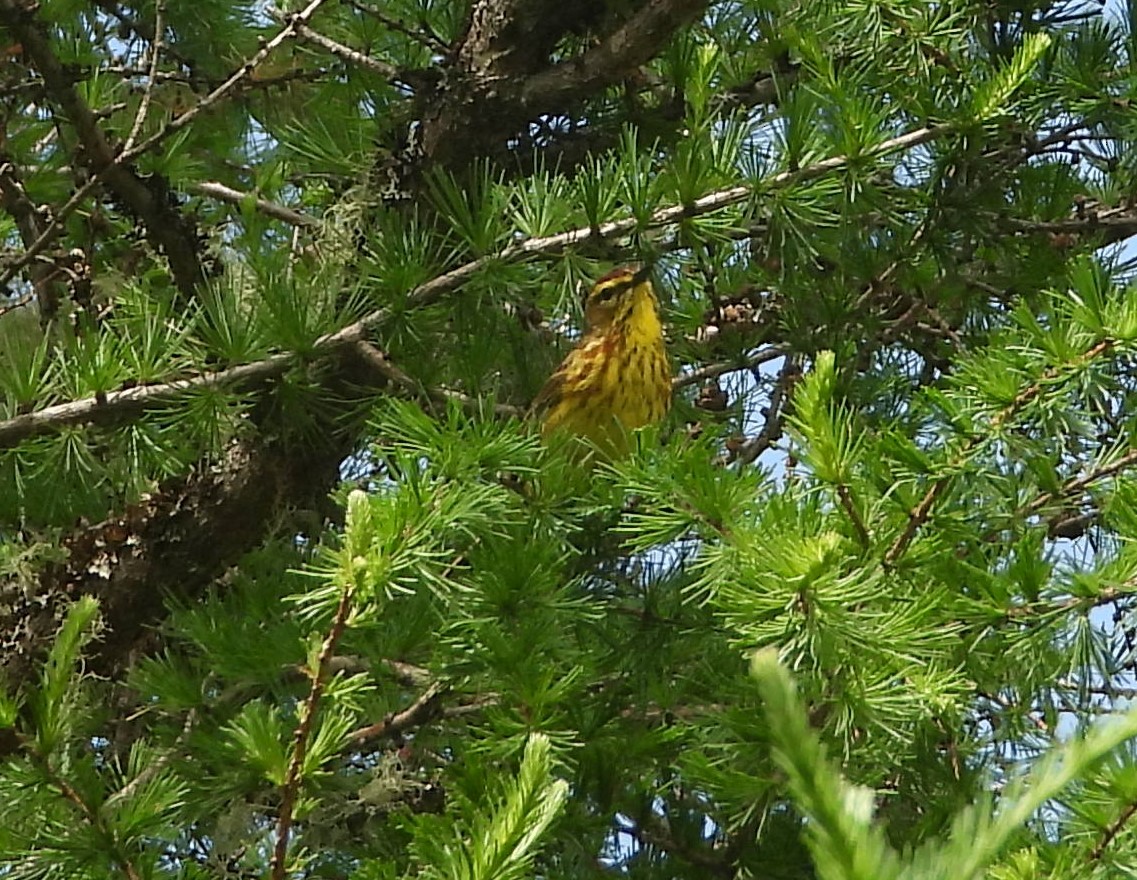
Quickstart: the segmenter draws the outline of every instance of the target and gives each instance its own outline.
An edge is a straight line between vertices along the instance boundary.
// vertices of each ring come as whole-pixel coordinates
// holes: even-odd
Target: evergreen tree
[[[0,757],[0,878],[493,878],[1089,878],[1137,873],[1137,679],[1137,422],[1137,297],[1129,285],[1137,223],[1137,3],[866,0],[313,0],[284,9],[245,0],[0,0]],[[637,432],[629,456],[585,467],[521,417],[580,329],[580,291],[615,265],[650,264],[668,330],[676,399],[666,424]]]

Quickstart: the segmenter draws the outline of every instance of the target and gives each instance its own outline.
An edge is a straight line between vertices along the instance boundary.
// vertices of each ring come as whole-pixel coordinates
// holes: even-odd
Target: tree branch
[[[351,6],[363,15],[374,18],[390,30],[403,35],[437,53],[445,53],[449,47],[432,32],[428,31],[426,23],[422,25],[423,30],[416,30],[408,26],[403,22],[360,0],[348,0]]]
[[[34,746],[24,743],[32,762],[44,775],[65,800],[72,804],[79,812],[83,820],[97,834],[108,843],[114,863],[121,870],[128,880],[141,880],[142,876],[127,854],[118,834],[106,825],[100,805],[92,804],[59,772],[53,767],[51,761]]]
[[[787,353],[785,349],[777,346],[767,346],[741,362],[736,360],[711,363],[674,377],[672,381],[672,389],[677,389],[718,377],[728,373],[745,370],[751,370],[767,362],[783,357]]]
[[[301,12],[288,15],[288,24],[274,37],[224,81],[191,108],[173,118],[161,129],[132,148],[111,156],[111,161],[100,168],[57,210],[51,222],[36,241],[27,247],[18,259],[11,261],[0,276],[0,286],[6,284],[25,266],[54,241],[62,229],[64,222],[104,179],[130,174],[125,167],[183,128],[218,102],[250,76],[255,69],[279,46],[294,35],[295,27],[306,23],[326,0],[311,0]],[[13,18],[23,21],[29,16],[15,0],[0,0],[0,20],[4,19],[3,12],[11,8]],[[48,56],[58,67],[58,60],[48,52]],[[78,99],[70,85],[63,79],[71,93]],[[24,28],[35,30],[31,24],[25,22]],[[101,131],[94,125],[95,133],[102,137]],[[41,37],[40,41],[46,48],[46,40]]]
[[[162,0],[157,1],[155,7],[155,14],[154,35],[150,45],[150,60],[147,71],[146,80],[142,96],[131,131],[122,149],[129,151],[137,140],[147,117],[153,94],[154,88],[158,81],[158,69],[163,43],[164,17],[165,7]]]
[[[449,53],[451,61],[420,122],[421,154],[391,169],[401,187],[413,188],[413,171],[424,159],[438,166],[464,168],[472,155],[492,155],[507,149],[511,139],[522,138],[528,123],[566,110],[575,100],[624,79],[660,50],[682,25],[696,19],[709,0],[641,0],[622,24],[600,38],[600,42],[573,60],[551,65],[550,58],[566,36],[590,34],[602,21],[606,4],[598,2],[564,4],[558,0],[480,0],[472,4],[465,33]]]
[[[73,81],[51,47],[47,36],[29,8],[15,0],[0,0],[0,20],[17,40],[42,77],[47,95],[58,106],[74,128],[82,147],[80,159],[93,175],[105,183],[125,210],[138,217],[155,247],[166,254],[175,283],[184,295],[192,294],[205,277],[199,257],[199,235],[196,229],[170,202],[168,183],[156,173],[144,180],[128,167],[129,148],[120,152],[113,147],[100,127],[95,115],[74,87]],[[152,49],[157,56],[157,42]]]
[[[745,441],[737,450],[723,458],[722,464],[738,462],[740,466],[748,465],[768,449],[781,437],[786,408],[792,397],[793,391],[801,375],[801,367],[796,357],[787,356],[770,396],[769,403],[765,410],[765,421],[758,435]]]
[[[953,475],[948,473],[936,480],[927,491],[916,507],[911,510],[904,528],[884,555],[882,562],[885,568],[892,568],[908,547],[920,528],[929,518],[936,503],[952,482]],[[1046,370],[1045,376],[1017,394],[1013,401],[993,416],[990,424],[993,431],[970,438],[953,458],[952,466],[958,466],[974,451],[993,436],[998,429],[1041,393],[1047,381],[1054,378],[1056,370]],[[1115,343],[1109,339],[1100,341],[1076,359],[1079,364],[1089,361],[1112,349]]]
[[[438,717],[441,713],[441,700],[450,690],[449,685],[437,681],[430,684],[422,694],[407,708],[397,713],[390,713],[380,722],[357,729],[348,735],[348,742],[356,743],[366,740],[394,736],[411,729],[421,726]]]
[[[733,863],[733,855],[727,851],[713,849],[710,845],[712,841],[706,841],[708,846],[695,847],[678,840],[672,835],[664,820],[652,813],[648,813],[638,821],[617,819],[617,828],[622,832],[630,835],[642,845],[652,846],[687,863],[701,872],[717,877],[734,877],[736,873]]]
[[[15,221],[22,241],[26,248],[36,241],[51,222],[46,212],[33,204],[19,178],[15,165],[7,155],[0,151],[0,205]],[[56,270],[52,261],[44,260],[35,264],[29,273],[36,300],[39,306],[41,322],[50,320],[57,312],[61,294],[56,278]]]
[[[33,675],[40,658],[50,646],[72,600],[86,594],[98,598],[106,625],[87,663],[90,671],[113,676],[122,660],[154,634],[152,623],[161,617],[169,600],[194,601],[221,572],[260,539],[283,498],[299,507],[320,505],[338,474],[341,461],[352,449],[351,439],[329,429],[321,435],[324,443],[289,444],[283,437],[270,441],[255,436],[229,447],[219,463],[199,467],[186,478],[171,482],[101,523],[75,530],[63,538],[60,560],[45,567],[33,591],[18,582],[0,596],[0,681],[18,683]]]
[[[423,402],[427,408],[433,408],[448,401],[455,401],[469,410],[476,410],[480,405],[479,400],[461,392],[450,389],[425,386],[415,380],[392,362],[387,355],[365,340],[359,340],[355,346],[354,351],[360,359],[386,380],[402,389],[406,396]],[[525,413],[524,409],[506,404],[494,403],[493,410],[496,415],[507,418],[522,418]]]
[[[698,17],[708,5],[708,0],[650,0],[624,23],[579,57],[556,64],[527,78],[521,87],[520,98],[522,107],[543,112],[562,107],[567,101],[620,81],[654,56],[677,29]]]
[[[392,738],[421,727],[437,719],[458,717],[478,712],[488,706],[496,705],[499,699],[496,694],[485,694],[451,707],[443,706],[442,699],[451,692],[449,685],[434,681],[410,706],[396,713],[390,713],[381,721],[358,729],[347,735],[348,741],[357,744],[369,740]]]
[[[1127,806],[1113,823],[1105,829],[1101,838],[1090,853],[1090,862],[1100,861],[1106,850],[1128,822],[1137,812],[1137,800]]]
[[[301,708],[298,724],[294,732],[292,751],[282,789],[274,849],[270,864],[270,875],[273,880],[284,880],[287,866],[287,851],[289,846],[295,801],[299,791],[303,766],[308,744],[312,733],[316,715],[326,682],[327,668],[339,640],[346,628],[352,591],[348,584],[342,588],[339,602],[329,631],[321,647],[315,669],[310,670],[311,682],[309,693]]]
[[[202,389],[244,388],[277,378],[298,362],[298,354],[283,351],[258,361],[208,373],[110,392],[105,395],[56,404],[0,422],[0,448],[9,448],[31,438],[79,424],[110,424],[136,417],[149,409],[171,407],[181,395]],[[518,262],[534,256],[559,254],[575,246],[632,233],[638,226],[634,217],[605,223],[597,229],[584,227],[511,245],[497,253],[479,258],[417,286],[407,297],[406,308],[413,309],[431,305],[489,266],[505,262]],[[692,217],[708,214],[743,202],[753,194],[750,186],[738,186],[705,195],[687,206],[671,206],[655,212],[647,228],[663,228]],[[313,342],[308,357],[328,356],[356,344],[392,318],[391,310],[383,308]],[[797,170],[772,175],[762,183],[765,190],[819,177],[848,164],[849,157],[834,157]],[[872,154],[878,156],[931,141],[950,132],[948,127],[923,128],[881,143]]]
[[[250,203],[259,212],[269,217],[297,227],[317,227],[321,224],[317,218],[305,213],[297,211],[280,204],[266,200],[249,193],[234,189],[216,181],[207,181],[188,185],[188,189],[195,194],[240,206]]]
[[[327,37],[304,24],[297,24],[295,28],[297,36],[304,40],[320,46],[333,55],[349,63],[353,64],[389,80],[401,80],[399,69],[393,65],[365,54],[359,51],[343,45]]]

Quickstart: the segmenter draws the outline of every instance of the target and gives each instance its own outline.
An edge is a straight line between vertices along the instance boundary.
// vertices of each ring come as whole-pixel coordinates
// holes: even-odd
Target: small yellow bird
[[[546,382],[533,404],[533,412],[543,414],[543,437],[561,431],[587,438],[610,458],[627,452],[627,431],[663,420],[671,403],[670,371],[657,302],[649,277],[650,265],[639,269],[619,268],[598,279],[585,301],[586,330],[582,338]]]

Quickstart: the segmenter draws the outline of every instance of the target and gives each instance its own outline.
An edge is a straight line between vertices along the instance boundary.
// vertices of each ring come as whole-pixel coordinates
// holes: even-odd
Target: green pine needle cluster
[[[400,1],[260,3],[0,3],[0,878],[514,880],[527,877],[810,880],[1109,878],[1137,874],[1136,619],[1137,610],[1137,210],[1137,4],[776,0]],[[674,405],[666,422],[635,432],[629,456],[583,468],[525,417],[532,399],[582,331],[582,292],[607,270],[650,263],[675,375]]]

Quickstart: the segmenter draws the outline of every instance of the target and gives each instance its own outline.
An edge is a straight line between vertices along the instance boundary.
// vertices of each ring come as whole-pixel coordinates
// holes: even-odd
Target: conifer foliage
[[[1137,293],[1132,289],[1137,213],[1137,3],[866,0],[288,0],[0,0],[0,878],[593,878],[1099,878],[1137,874],[1137,646]],[[615,265],[651,264],[668,331],[676,400],[666,424],[636,432],[629,456],[585,466],[522,417],[580,328],[580,292]]]

